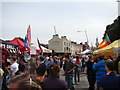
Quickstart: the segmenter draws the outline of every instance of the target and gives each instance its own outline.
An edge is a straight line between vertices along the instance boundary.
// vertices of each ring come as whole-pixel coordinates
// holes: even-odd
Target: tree
[[[107,25],[106,30],[104,34],[103,40],[104,38],[106,33],[107,33],[109,37],[111,42],[115,42],[113,41],[120,39],[120,16],[118,16],[118,18],[113,21],[115,22],[111,23],[113,24]]]

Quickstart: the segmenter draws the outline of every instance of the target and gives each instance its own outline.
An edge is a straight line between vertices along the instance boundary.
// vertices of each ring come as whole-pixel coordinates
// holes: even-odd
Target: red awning
[[[14,44],[15,44],[19,46],[20,51],[27,51],[29,50],[25,48],[24,45],[24,44],[20,39],[16,38],[8,42]]]

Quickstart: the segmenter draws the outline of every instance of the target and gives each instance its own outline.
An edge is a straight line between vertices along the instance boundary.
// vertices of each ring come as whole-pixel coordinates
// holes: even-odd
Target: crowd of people
[[[97,85],[97,90],[119,90],[120,88],[120,75],[119,77],[120,73],[119,71],[120,69],[120,56],[114,57],[115,58],[109,57],[105,58],[104,56],[98,56],[100,57],[92,56],[86,64],[87,66],[87,76],[89,84],[90,85],[89,90],[95,90],[95,82]]]
[[[89,84],[89,90],[96,90],[95,85],[97,85],[97,90],[120,90],[120,57],[119,55],[115,57],[108,57],[93,55],[84,56],[80,55],[72,56],[68,55],[60,56],[54,56],[48,55],[50,56],[34,56],[29,60],[28,61],[24,60],[24,57],[23,57],[19,60],[16,59],[18,58],[14,56],[8,59],[9,63],[8,67],[5,67],[3,64],[1,69],[0,67],[0,76],[2,79],[2,90],[10,90],[14,89],[27,90],[25,89],[34,90],[53,90],[53,89],[57,90],[61,89],[62,90],[75,90],[75,89],[74,85],[78,85],[81,84],[80,78],[80,74],[84,73],[85,75],[86,73]],[[60,71],[64,70],[63,76],[65,76],[65,78],[64,80],[60,78]]]

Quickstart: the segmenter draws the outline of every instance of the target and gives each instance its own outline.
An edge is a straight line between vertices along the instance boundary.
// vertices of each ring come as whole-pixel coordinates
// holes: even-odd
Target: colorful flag
[[[31,31],[30,24],[27,30],[27,44],[28,48],[31,48]]]
[[[88,42],[85,42],[84,47],[85,45],[85,49],[89,49],[89,47]]]
[[[40,51],[40,53],[43,53],[43,51],[40,44],[38,37],[37,39],[38,44]]]
[[[98,46],[100,48],[101,48],[105,47],[111,43],[109,38],[107,34],[106,34],[105,38],[103,40]]]
[[[27,43],[27,36],[26,34],[24,41],[24,47],[28,48]]]
[[[25,37],[24,43],[24,47],[31,49],[31,33],[30,24],[27,30],[27,35]]]

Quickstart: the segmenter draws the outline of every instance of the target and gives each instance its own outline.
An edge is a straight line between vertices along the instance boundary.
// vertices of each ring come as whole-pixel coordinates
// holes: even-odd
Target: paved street
[[[89,84],[88,83],[86,74],[83,74],[83,72],[80,76],[80,84],[78,85],[74,85],[75,89],[76,90],[88,90]],[[61,74],[63,74],[63,70],[61,70],[60,74],[60,78],[64,80],[66,79],[64,79],[65,77]]]

